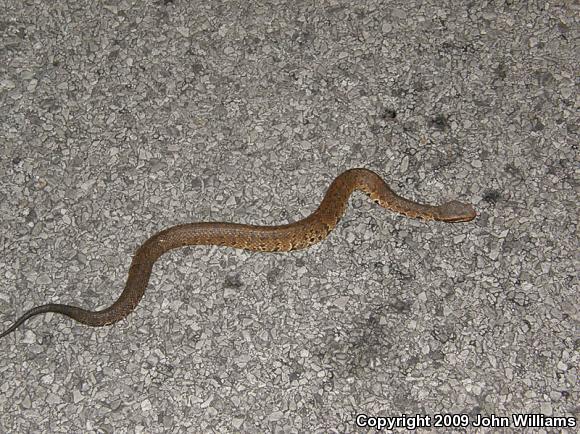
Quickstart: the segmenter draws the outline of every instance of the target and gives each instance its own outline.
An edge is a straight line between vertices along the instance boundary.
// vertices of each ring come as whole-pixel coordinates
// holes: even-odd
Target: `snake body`
[[[334,179],[319,206],[311,215],[299,221],[290,224],[275,226],[262,226],[215,222],[202,222],[177,225],[161,231],[152,236],[139,247],[133,257],[125,287],[118,299],[111,305],[103,310],[93,311],[65,304],[47,304],[32,308],[23,314],[14,324],[1,334],[0,338],[8,335],[30,318],[39,314],[53,312],[65,315],[83,324],[90,326],[103,326],[112,324],[121,320],[134,310],[144,295],[154,264],[159,257],[170,250],[185,246],[200,245],[226,246],[254,251],[270,252],[287,251],[306,248],[323,240],[335,227],[344,213],[351,193],[357,190],[365,192],[375,202],[383,207],[412,218],[417,218],[447,222],[466,222],[475,218],[476,213],[471,205],[453,201],[437,206],[422,204],[406,199],[393,192],[380,176],[368,169],[352,169],[344,172]]]

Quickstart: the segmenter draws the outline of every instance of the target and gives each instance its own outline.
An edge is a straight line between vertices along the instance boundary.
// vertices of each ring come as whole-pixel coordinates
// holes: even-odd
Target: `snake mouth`
[[[458,201],[452,201],[436,206],[417,203],[399,196],[375,173],[366,169],[351,169],[338,176],[332,183],[317,210],[308,217],[293,223],[276,226],[262,226],[215,222],[201,222],[177,225],[164,230],[152,236],[139,247],[132,260],[124,290],[115,302],[105,309],[94,311],[90,311],[74,306],[60,304],[47,304],[35,307],[27,311],[7,330],[0,334],[0,339],[11,333],[28,319],[39,314],[51,312],[62,314],[88,326],[102,326],[112,324],[124,318],[135,309],[145,292],[154,263],[164,253],[179,247],[198,245],[227,246],[257,251],[284,251],[308,247],[323,240],[338,222],[344,213],[351,193],[356,190],[364,191],[383,207],[410,217],[447,222],[467,222],[472,220],[478,215],[472,206]]]
[[[468,216],[458,217],[441,220],[444,222],[449,223],[456,223],[467,222],[472,220],[477,216],[475,215],[471,216],[471,215]]]

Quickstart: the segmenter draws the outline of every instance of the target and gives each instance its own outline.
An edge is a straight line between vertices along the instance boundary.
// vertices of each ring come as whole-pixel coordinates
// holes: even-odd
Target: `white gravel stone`
[[[357,413],[379,416],[446,413],[511,415],[524,412],[577,417],[579,352],[578,347],[578,179],[577,12],[571,2],[528,3],[522,8],[515,2],[380,2],[219,2],[215,1],[81,2],[4,2],[0,22],[0,162],[0,330],[26,310],[45,303],[70,303],[86,309],[107,308],[121,293],[133,252],[151,235],[170,226],[195,221],[224,221],[269,225],[293,222],[315,210],[333,177],[349,167],[369,167],[386,178],[397,193],[429,204],[457,200],[473,203],[479,216],[473,222],[452,224],[412,220],[381,209],[362,194],[354,194],[343,220],[323,243],[293,253],[252,253],[202,245],[171,251],[156,263],[147,291],[133,314],[109,327],[90,328],[57,314],[36,316],[0,342],[0,432],[367,432],[354,424]]]

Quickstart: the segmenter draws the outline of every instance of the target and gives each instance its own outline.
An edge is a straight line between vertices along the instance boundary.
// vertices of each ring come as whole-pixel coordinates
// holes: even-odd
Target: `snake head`
[[[472,205],[453,200],[438,206],[438,216],[437,220],[448,222],[465,222],[473,220],[477,215],[475,210]]]

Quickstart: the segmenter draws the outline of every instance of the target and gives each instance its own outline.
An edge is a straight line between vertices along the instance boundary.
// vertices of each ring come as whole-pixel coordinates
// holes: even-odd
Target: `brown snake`
[[[448,222],[465,222],[476,218],[476,213],[471,205],[455,201],[451,201],[438,206],[417,203],[401,197],[394,193],[378,175],[367,169],[351,169],[338,176],[331,184],[318,208],[309,216],[299,221],[289,224],[277,226],[261,226],[215,222],[203,222],[178,225],[159,232],[151,237],[140,246],[133,257],[125,287],[118,299],[111,306],[99,311],[92,311],[73,306],[61,304],[47,304],[32,308],[22,315],[14,324],[1,334],[0,338],[8,335],[30,318],[39,314],[51,312],[60,313],[88,326],[103,326],[112,324],[124,318],[135,309],[145,292],[154,264],[159,257],[170,250],[184,246],[199,245],[209,245],[228,246],[247,250],[268,252],[287,251],[305,248],[324,240],[337,224],[345,211],[351,193],[357,189],[368,194],[372,200],[381,206],[409,217]]]

